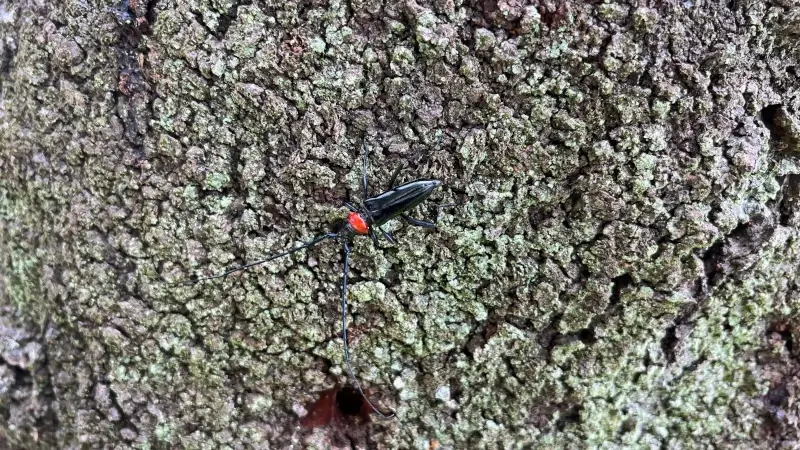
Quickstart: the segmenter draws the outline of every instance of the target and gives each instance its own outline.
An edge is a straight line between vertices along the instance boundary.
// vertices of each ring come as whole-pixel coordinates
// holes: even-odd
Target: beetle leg
[[[455,203],[451,203],[447,204],[435,205],[436,212],[433,221],[426,221],[412,218],[406,214],[401,214],[401,217],[408,223],[412,225],[421,227],[426,228],[435,228],[438,221],[439,210],[446,207],[459,206],[459,204]]]
[[[396,242],[394,240],[390,233],[387,232],[380,227],[377,228],[381,231],[381,232],[386,240],[393,244]]]
[[[391,176],[389,184],[388,189],[393,189],[391,188],[395,187],[397,178],[400,172],[403,168],[403,164],[399,164],[394,171]]]
[[[346,201],[342,204],[346,207],[351,211],[354,212],[359,212],[360,210],[360,209],[356,207],[356,206],[349,202]]]
[[[376,248],[380,248],[379,246],[378,237],[374,230],[374,228],[370,227],[369,232],[369,236],[372,240],[375,247]]]
[[[412,218],[405,214],[402,214],[401,217],[407,222],[412,225],[421,227],[426,228],[435,228],[436,226],[435,222],[430,222],[416,219]]]

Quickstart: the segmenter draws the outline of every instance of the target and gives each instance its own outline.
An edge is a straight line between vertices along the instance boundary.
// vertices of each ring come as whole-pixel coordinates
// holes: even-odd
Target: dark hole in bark
[[[778,110],[782,105],[778,104],[773,104],[765,107],[760,111],[760,115],[763,122],[773,135],[777,132],[777,128],[775,122],[775,116]]]
[[[627,273],[612,279],[613,284],[612,293],[609,302],[612,307],[620,303],[620,299],[621,291],[625,288],[632,284],[633,280],[631,276]]]
[[[579,340],[585,344],[594,344],[597,340],[594,329],[586,328],[588,329],[583,329],[579,331],[577,336]]]
[[[563,431],[569,423],[578,423],[580,419],[580,415],[581,407],[576,405],[564,411],[560,418],[556,422],[556,429],[559,431]]]
[[[704,265],[704,271],[707,281],[708,288],[715,285],[721,275],[721,267],[718,265],[723,255],[723,250],[724,246],[723,241],[718,241],[709,248],[705,253],[702,258]]]
[[[675,361],[675,357],[674,353],[675,347],[678,341],[676,334],[676,326],[674,325],[669,327],[666,331],[665,336],[662,338],[661,345],[662,350],[665,355],[668,362],[671,363]]]
[[[364,403],[363,397],[360,394],[356,388],[349,386],[344,386],[336,395],[336,405],[343,414],[353,416],[359,415],[361,413]]]

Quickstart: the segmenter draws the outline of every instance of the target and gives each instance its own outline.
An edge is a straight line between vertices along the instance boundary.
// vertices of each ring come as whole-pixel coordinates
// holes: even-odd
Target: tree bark
[[[794,448],[798,445],[800,208],[800,6],[793,0],[710,2],[537,1],[321,2],[208,0],[90,1],[0,3],[0,445],[4,448],[510,448],[663,447]],[[382,192],[395,166],[405,164],[404,181],[417,176],[444,181],[432,203],[460,202],[460,207],[441,210],[437,231],[391,224],[396,245],[356,240],[352,256],[349,322],[355,370],[377,404],[397,410],[397,419],[361,424],[354,420],[308,430],[298,426],[318,392],[346,382],[339,322],[341,247],[323,244],[218,282],[176,287],[162,283],[243,264],[326,232],[345,214],[340,201],[360,198],[360,148],[363,140],[371,143],[370,186]],[[414,217],[428,218],[433,212],[421,206]]]

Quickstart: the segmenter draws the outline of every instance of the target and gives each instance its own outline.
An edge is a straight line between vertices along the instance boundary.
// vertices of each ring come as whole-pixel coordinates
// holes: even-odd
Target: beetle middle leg
[[[386,240],[393,244],[396,242],[394,240],[390,233],[387,232],[380,227],[378,227],[379,230],[382,234]]]
[[[376,234],[374,229],[371,227],[369,231],[369,236],[371,239],[375,248],[379,248],[379,244],[377,234]]]

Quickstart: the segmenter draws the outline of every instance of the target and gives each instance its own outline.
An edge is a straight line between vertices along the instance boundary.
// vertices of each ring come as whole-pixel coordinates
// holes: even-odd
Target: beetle
[[[401,218],[410,225],[426,228],[436,228],[436,221],[426,221],[409,217],[408,212],[425,201],[442,182],[434,179],[419,179],[396,186],[397,178],[402,166],[397,167],[391,177],[388,190],[374,197],[368,197],[367,169],[369,150],[365,139],[362,143],[363,149],[363,161],[361,185],[362,189],[362,202],[358,205],[346,201],[343,203],[350,211],[342,228],[337,232],[320,235],[296,247],[247,264],[229,269],[217,275],[169,283],[173,285],[183,285],[223,278],[234,273],[248,269],[291,254],[326,240],[336,240],[342,244],[344,256],[342,282],[341,306],[342,312],[341,321],[345,362],[350,379],[354,381],[359,393],[371,410],[384,419],[393,418],[394,412],[383,413],[371,403],[354,374],[350,361],[347,337],[347,283],[351,242],[355,236],[369,236],[377,248],[379,231],[389,242],[394,243],[393,237],[381,228],[385,223],[395,218]],[[454,204],[437,205],[437,209],[456,205]]]

